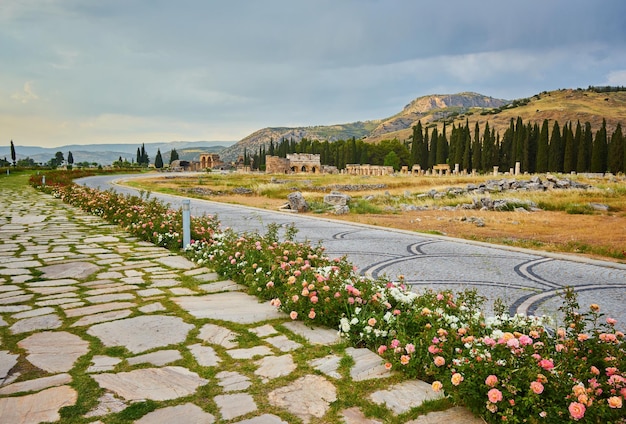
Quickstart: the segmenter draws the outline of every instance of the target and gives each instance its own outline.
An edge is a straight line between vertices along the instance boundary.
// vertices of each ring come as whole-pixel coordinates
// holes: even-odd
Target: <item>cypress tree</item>
[[[598,173],[605,173],[607,166],[606,167],[607,159],[607,143],[606,126],[606,122],[603,118],[603,123],[601,129],[596,132],[592,147],[591,162],[591,172]]]
[[[142,158],[140,149],[138,146],[136,156],[136,162],[139,166],[141,164],[141,160]]]
[[[442,134],[438,136],[437,145],[436,160],[437,164],[446,164],[448,161],[448,142],[446,134],[446,125],[444,121]]]
[[[16,165],[16,152],[14,144],[12,140],[10,142],[10,150],[11,158],[14,168]]]
[[[163,168],[163,163],[162,156],[159,148],[157,151],[157,154],[155,158],[155,168],[159,169]]]
[[[610,142],[608,146],[608,170],[613,173],[624,172],[624,155],[624,143],[622,131],[620,122],[618,123],[614,132],[611,137]]]
[[[471,164],[472,170],[476,170],[479,171],[483,168],[482,163],[482,150],[481,146],[479,125],[477,121],[476,123],[474,133],[474,138],[472,142],[471,153]],[[485,124],[488,126],[488,123]]]
[[[68,151],[67,161],[69,165],[73,165],[74,161],[74,159],[71,151]]]
[[[271,138],[270,137],[270,141],[268,153],[270,156],[274,156],[275,155],[273,139]]]
[[[421,166],[423,159],[422,160],[424,138],[423,134],[423,130],[422,126],[421,121],[417,121],[419,122],[413,127],[413,137],[411,147],[411,156],[412,164],[418,164]]]
[[[578,173],[587,172],[587,154],[584,142],[582,128],[579,120],[578,119],[574,137],[574,142],[577,147],[576,172]]]
[[[179,160],[179,156],[176,150],[174,149],[172,149],[170,153],[170,157],[169,164],[171,165],[173,161]]]
[[[435,127],[432,132],[430,139],[429,151],[428,160],[428,168],[433,168],[434,165],[437,165],[436,160],[437,162],[437,154],[438,140],[439,140],[437,128]]]
[[[481,156],[481,160],[480,161],[481,165],[480,169],[484,172],[489,172],[490,168],[493,169],[494,163],[493,164],[494,148],[494,140],[492,140],[488,122],[486,122],[484,131],[483,136]]]
[[[471,138],[468,120],[466,118],[466,125],[463,130],[463,149],[462,164],[462,168],[469,172],[471,171]]]
[[[548,170],[551,172],[562,172],[563,168],[563,146],[561,132],[560,127],[557,120],[555,120],[551,134],[548,152],[549,152],[548,161]]]
[[[549,145],[548,140],[549,124],[547,118],[543,122],[541,130],[539,135],[537,149],[536,168],[536,172],[543,173],[548,172],[548,161]]]
[[[563,170],[566,174],[576,170],[577,155],[576,150],[577,146],[574,139],[574,135],[572,129],[572,125],[570,121],[569,125],[566,124],[563,131],[564,155]]]

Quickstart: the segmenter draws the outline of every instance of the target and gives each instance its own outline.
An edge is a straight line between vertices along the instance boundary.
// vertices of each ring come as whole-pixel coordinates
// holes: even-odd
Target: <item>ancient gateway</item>
[[[266,173],[280,173],[284,174],[295,173],[318,173],[322,172],[322,168],[319,154],[287,154],[287,158],[283,158],[276,156],[266,156]]]

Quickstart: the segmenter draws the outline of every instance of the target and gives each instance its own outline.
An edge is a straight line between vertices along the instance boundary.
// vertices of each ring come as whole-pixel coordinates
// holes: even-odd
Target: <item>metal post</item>
[[[182,204],[183,234],[183,248],[189,245],[191,241],[190,232],[190,199],[184,199]]]

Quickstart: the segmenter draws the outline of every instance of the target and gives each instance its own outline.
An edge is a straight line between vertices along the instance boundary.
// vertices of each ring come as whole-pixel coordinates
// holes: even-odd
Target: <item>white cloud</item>
[[[617,71],[613,71],[609,73],[607,77],[607,81],[608,85],[615,86],[626,86],[626,70],[619,70]]]
[[[23,92],[17,92],[12,95],[11,98],[21,103],[25,104],[31,101],[40,99],[39,97],[34,91],[33,84],[30,80],[24,83]]]

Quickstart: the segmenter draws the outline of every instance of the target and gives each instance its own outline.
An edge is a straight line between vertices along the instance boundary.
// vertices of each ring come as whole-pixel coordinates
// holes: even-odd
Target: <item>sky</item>
[[[626,0],[526,0],[519,2],[500,0],[177,0],[0,0],[0,144],[51,147],[73,144],[157,142],[162,141],[237,141],[264,127],[328,125],[385,118],[395,114],[416,97],[432,94],[451,94],[468,91],[510,100],[561,88],[585,88],[591,85],[626,85]]]

